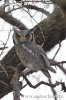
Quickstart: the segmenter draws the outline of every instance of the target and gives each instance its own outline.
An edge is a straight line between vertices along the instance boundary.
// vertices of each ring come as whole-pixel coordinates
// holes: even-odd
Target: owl
[[[50,71],[54,73],[56,73],[55,69],[52,68],[49,61],[45,51],[40,45],[36,44],[36,42],[34,40],[34,32],[29,30],[18,30],[18,29],[14,27],[13,41],[16,49],[16,52],[19,58],[22,63],[26,68],[23,72],[24,76],[25,75],[29,72],[31,71],[35,72],[33,71],[37,72],[35,71],[41,71],[46,77],[51,78],[51,76],[49,72]]]

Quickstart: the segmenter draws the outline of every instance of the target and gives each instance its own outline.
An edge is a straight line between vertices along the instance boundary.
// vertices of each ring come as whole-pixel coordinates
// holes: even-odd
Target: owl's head
[[[26,43],[32,40],[32,36],[33,32],[28,30],[20,30],[15,27],[13,28],[14,30],[13,38],[14,44],[22,43]]]

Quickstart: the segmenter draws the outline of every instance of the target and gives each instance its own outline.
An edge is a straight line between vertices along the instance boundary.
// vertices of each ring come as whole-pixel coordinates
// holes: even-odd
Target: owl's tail
[[[47,65],[47,70],[52,71],[50,72],[56,73],[55,69],[54,69],[50,66],[49,68]]]
[[[51,78],[50,73],[49,74],[48,70],[41,70],[44,75],[48,78]]]

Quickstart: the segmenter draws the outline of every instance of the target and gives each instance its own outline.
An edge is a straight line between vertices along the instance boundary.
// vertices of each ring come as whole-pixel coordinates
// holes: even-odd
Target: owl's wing
[[[45,51],[44,50],[41,46],[38,46],[39,52],[42,57],[44,60],[45,63],[46,61],[47,69],[49,70],[55,73],[57,72],[51,67],[51,66],[47,56]]]

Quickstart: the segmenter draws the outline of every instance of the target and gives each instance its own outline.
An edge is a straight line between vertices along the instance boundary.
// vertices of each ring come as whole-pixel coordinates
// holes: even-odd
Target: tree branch
[[[0,17],[8,23],[19,28],[20,29],[27,29],[27,27],[17,19],[15,18],[11,15],[10,15],[6,12],[1,10],[2,9],[2,5],[0,8],[0,16]]]
[[[54,88],[51,87],[52,92],[54,96],[54,99],[57,100],[56,94],[57,96],[57,94]],[[52,84],[52,83],[51,79],[48,79],[50,84]]]
[[[24,5],[22,6],[28,9],[32,9],[43,13],[48,16],[52,15],[47,11],[42,8],[40,8],[34,5],[35,6],[31,5]]]
[[[36,43],[40,44],[40,46],[43,42],[44,43],[43,48],[46,50],[44,51],[48,51],[52,48],[57,44],[62,41],[66,38],[66,19],[63,18],[61,14],[54,15],[54,17],[51,13],[51,16],[48,18],[39,23],[38,25],[33,28],[33,29],[36,28],[35,33],[34,31]],[[9,79],[6,77],[4,72],[0,72],[0,80],[9,85],[7,86],[3,84],[0,84],[0,98],[1,98],[7,94],[8,93],[12,91],[13,89],[10,84],[10,82],[13,76],[14,72],[13,68],[11,67],[14,66],[14,68],[19,66],[16,66],[20,63],[21,63],[19,59],[16,54],[15,49],[15,47],[13,47],[6,55],[1,61],[2,66],[4,66],[8,74],[9,78]],[[1,12],[1,9],[0,11],[0,17],[6,21],[7,22],[11,24],[11,25],[15,25],[16,26],[20,29],[27,29],[20,21],[15,18],[14,19],[11,15],[4,13],[6,12]],[[62,65],[58,65],[61,70],[65,71],[63,72],[66,73],[66,71],[62,68],[64,67],[60,67]],[[22,64],[21,68],[19,68],[20,70],[21,71],[25,69],[25,68]],[[43,33],[42,35],[42,33],[39,27],[37,26],[40,25],[42,29]],[[43,35],[44,33],[45,41],[44,40]]]
[[[36,88],[43,84],[48,86],[54,88],[62,83],[59,82],[57,82],[54,84],[49,83],[42,81],[40,82],[35,85],[32,85],[30,81],[28,80],[26,76],[23,76],[23,77],[26,81],[27,83],[30,87],[35,89]]]
[[[62,72],[63,70],[63,72],[66,76],[66,69],[61,65],[60,64],[66,63],[66,61],[64,61],[58,62],[54,60],[53,62],[51,59],[49,60],[52,66],[58,66],[59,70],[60,68]]]

